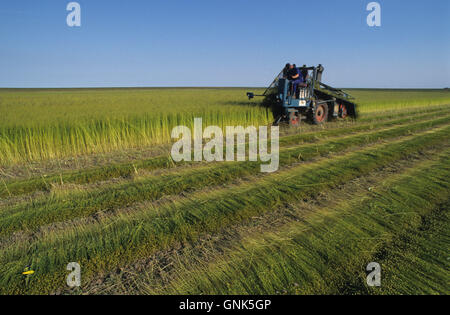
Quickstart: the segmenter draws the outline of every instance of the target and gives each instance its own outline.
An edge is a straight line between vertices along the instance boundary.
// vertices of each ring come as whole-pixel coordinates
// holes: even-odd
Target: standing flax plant
[[[386,110],[398,110],[406,108],[423,107],[427,106],[444,105],[450,104],[450,94],[449,90],[439,89],[361,89],[347,90],[351,95],[355,97],[359,106],[359,111],[363,113],[367,113]]]
[[[125,89],[121,90],[69,90],[1,91],[0,111],[3,115],[0,119],[0,161],[2,165],[76,156],[85,154],[111,152],[118,150],[168,143],[171,141],[171,129],[182,124],[192,129],[195,117],[201,117],[205,125],[216,125],[223,128],[228,125],[257,126],[269,124],[272,120],[271,111],[256,104],[245,103],[245,92],[241,89]],[[236,100],[242,99],[241,103],[236,105]]]
[[[220,127],[241,125],[245,127],[251,125],[257,126],[269,124],[274,120],[269,109],[259,106],[259,100],[249,102],[245,96],[245,89],[233,88],[192,88],[160,89],[34,89],[30,90],[0,89],[0,165],[5,165],[69,157],[86,154],[112,152],[118,150],[168,143],[171,141],[170,134],[173,126],[184,125],[192,129],[194,117],[201,117],[205,125],[216,125]],[[443,90],[381,90],[355,89],[347,91],[355,97],[360,112],[369,114],[374,111],[387,111],[411,107],[450,104],[450,92]]]

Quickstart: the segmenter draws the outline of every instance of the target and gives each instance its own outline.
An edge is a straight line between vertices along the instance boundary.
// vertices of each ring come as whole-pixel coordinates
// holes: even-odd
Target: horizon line
[[[90,87],[84,86],[80,86],[78,87],[0,87],[0,90],[5,90],[10,89],[17,90],[34,89],[32,90],[59,89],[190,89],[218,89],[223,88],[256,89],[264,89],[268,86],[94,86]],[[448,90],[450,87],[445,87],[335,87],[341,89],[372,89],[395,90]]]

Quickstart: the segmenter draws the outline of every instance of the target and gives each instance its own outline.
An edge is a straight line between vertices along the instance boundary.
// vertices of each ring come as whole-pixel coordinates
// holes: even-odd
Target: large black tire
[[[320,104],[315,104],[311,112],[311,116],[310,118],[312,122],[313,123],[317,125],[322,124],[328,121],[329,110],[328,107],[327,103],[322,103]]]

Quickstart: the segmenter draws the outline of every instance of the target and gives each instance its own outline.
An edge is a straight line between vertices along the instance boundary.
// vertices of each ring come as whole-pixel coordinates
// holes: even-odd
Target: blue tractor
[[[287,122],[292,126],[298,126],[302,120],[306,120],[316,124],[321,124],[333,119],[340,118],[344,119],[348,117],[356,118],[356,105],[353,101],[352,97],[340,89],[333,88],[321,82],[324,69],[320,64],[316,67],[300,67],[299,70],[303,75],[305,83],[300,86],[294,91],[290,80],[287,78],[284,69],[280,73],[262,95],[256,95],[251,92],[246,93],[249,99],[259,96],[265,97],[263,104],[271,108],[276,119],[274,123],[276,125],[282,122]]]

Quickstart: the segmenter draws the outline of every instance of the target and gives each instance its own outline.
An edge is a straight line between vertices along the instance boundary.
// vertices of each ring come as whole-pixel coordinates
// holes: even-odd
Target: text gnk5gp
[[[210,162],[236,161],[241,162],[248,160],[254,162],[258,161],[258,155],[261,162],[270,162],[267,164],[261,164],[261,172],[271,173],[277,171],[279,167],[279,127],[272,126],[270,132],[270,144],[271,142],[270,154],[268,151],[268,131],[267,126],[261,126],[258,128],[251,126],[245,128],[241,126],[229,126],[225,127],[226,136],[225,139],[226,152],[224,160],[224,137],[222,129],[217,126],[208,126],[203,131],[202,118],[194,118],[194,131],[185,126],[178,126],[172,129],[171,137],[179,140],[173,144],[171,152],[172,159],[176,162],[187,161],[195,161],[199,162],[204,160]],[[247,143],[249,149],[246,155]],[[210,140],[204,144],[203,140]]]

